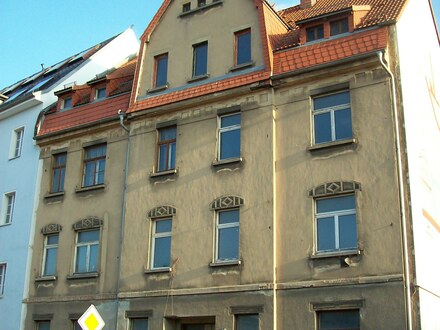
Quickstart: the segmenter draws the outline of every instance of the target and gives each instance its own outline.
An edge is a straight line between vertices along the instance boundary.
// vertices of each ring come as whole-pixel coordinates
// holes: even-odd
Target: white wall
[[[404,108],[411,195],[411,209],[413,222],[415,246],[417,284],[420,288],[420,304],[423,329],[440,329],[440,280],[440,265],[437,253],[440,251],[440,100],[440,49],[429,5],[428,0],[410,0],[402,16],[397,25],[399,53],[403,94],[403,104]]]

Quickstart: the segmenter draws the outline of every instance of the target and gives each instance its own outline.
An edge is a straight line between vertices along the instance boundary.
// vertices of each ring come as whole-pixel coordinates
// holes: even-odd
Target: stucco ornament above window
[[[313,197],[328,196],[333,195],[353,192],[361,189],[361,184],[357,182],[353,181],[334,181],[336,182],[331,182],[315,187],[308,192],[309,197]]]
[[[210,209],[213,210],[218,210],[225,209],[242,206],[244,202],[243,198],[236,196],[228,195],[230,196],[223,196],[216,199],[211,203]]]
[[[148,217],[151,218],[156,218],[163,217],[172,216],[176,214],[176,208],[172,206],[159,206],[152,209],[148,212]]]
[[[98,228],[102,226],[104,222],[96,217],[88,217],[81,220],[80,220],[73,224],[73,229],[77,231],[87,229]]]
[[[52,234],[57,233],[58,233],[62,230],[62,226],[58,224],[48,224],[41,229],[41,233],[44,235]]]

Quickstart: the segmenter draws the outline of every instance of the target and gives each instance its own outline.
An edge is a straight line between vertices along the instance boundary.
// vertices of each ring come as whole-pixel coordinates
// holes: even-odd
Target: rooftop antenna
[[[44,65],[44,63],[41,63],[42,72],[43,71],[45,70]]]

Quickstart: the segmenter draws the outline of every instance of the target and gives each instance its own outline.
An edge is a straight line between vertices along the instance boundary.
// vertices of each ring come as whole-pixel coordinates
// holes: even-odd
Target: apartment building
[[[93,303],[110,329],[224,330],[263,329],[437,329],[440,325],[437,312],[439,306],[438,267],[425,255],[439,247],[439,206],[440,177],[435,169],[440,142],[438,73],[439,41],[429,1],[402,0],[394,1],[361,0],[357,1],[307,0],[279,12],[264,0],[165,0],[142,36],[136,67],[131,63],[75,89],[58,91],[59,102],[40,119],[36,138],[43,164],[42,190],[48,193],[39,199],[26,327],[78,329],[77,318]],[[426,33],[426,42],[417,46],[417,62],[414,58],[415,25]],[[106,87],[104,100],[82,104],[80,94],[88,101],[99,89],[96,82]],[[62,111],[63,99],[68,95],[77,100],[71,110]],[[110,97],[109,90],[117,84],[122,92]],[[113,78],[132,72],[116,84]],[[51,249],[57,249],[57,258],[50,259]]]

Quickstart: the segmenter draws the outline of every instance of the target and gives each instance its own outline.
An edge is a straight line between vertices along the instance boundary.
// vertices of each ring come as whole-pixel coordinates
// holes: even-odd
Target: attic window
[[[206,0],[198,0],[198,7],[201,7],[206,6]]]
[[[63,103],[62,108],[63,109],[71,108],[72,106],[72,99],[71,97],[67,97],[63,99]]]
[[[95,99],[101,99],[106,97],[106,88],[104,87],[100,88],[97,88],[96,91]]]
[[[183,4],[182,8],[182,12],[189,12],[191,9],[191,3],[189,2],[184,4]]]
[[[324,38],[324,28],[323,24],[322,24],[312,27],[306,29],[306,41],[309,42]]]
[[[349,32],[349,27],[348,18],[345,18],[343,19],[330,22],[330,35],[332,36],[344,33]]]

